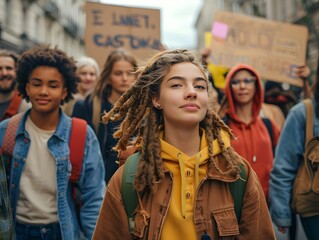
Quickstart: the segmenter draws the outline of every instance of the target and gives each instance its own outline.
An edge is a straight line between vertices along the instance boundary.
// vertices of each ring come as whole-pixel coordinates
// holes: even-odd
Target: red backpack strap
[[[19,113],[10,118],[8,122],[5,134],[3,139],[2,146],[2,153],[12,156],[14,148],[15,144],[15,139],[17,130],[20,122],[23,116],[23,113]]]
[[[72,125],[69,143],[70,155],[70,159],[72,166],[72,170],[70,178],[71,183],[72,182],[76,182],[79,180],[81,173],[85,147],[86,143],[86,134],[87,124],[85,120],[77,118],[72,118]]]

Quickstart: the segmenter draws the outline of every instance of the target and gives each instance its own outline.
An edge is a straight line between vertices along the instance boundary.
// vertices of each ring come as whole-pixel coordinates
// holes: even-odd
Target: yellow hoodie
[[[161,238],[162,240],[167,239],[196,239],[195,228],[193,217],[194,205],[194,200],[197,188],[200,182],[206,174],[209,157],[208,145],[206,137],[205,130],[201,128],[202,134],[200,150],[196,155],[190,157],[173,146],[163,140],[163,133],[160,134],[161,151],[161,156],[164,162],[165,168],[171,171],[173,175],[173,190],[170,204],[167,216],[166,216],[162,231]],[[228,134],[224,132],[221,132],[222,138],[226,148],[230,146],[230,140]],[[213,155],[215,156],[221,152],[218,142],[214,139],[213,144]]]

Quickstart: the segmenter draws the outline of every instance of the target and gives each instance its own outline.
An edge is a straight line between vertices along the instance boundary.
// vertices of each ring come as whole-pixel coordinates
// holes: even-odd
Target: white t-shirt
[[[29,134],[31,142],[30,141],[30,146],[20,181],[20,190],[17,205],[17,210],[16,217],[18,222],[29,224],[49,224],[58,222],[57,207],[57,190],[56,167],[56,162],[49,150],[47,144],[48,141],[53,134],[55,130],[50,130],[50,131],[39,129],[31,120],[28,116],[25,127]]]

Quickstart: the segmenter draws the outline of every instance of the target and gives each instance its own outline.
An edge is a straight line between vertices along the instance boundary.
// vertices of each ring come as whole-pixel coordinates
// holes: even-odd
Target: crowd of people
[[[207,68],[209,50],[200,54],[190,50],[166,50],[158,52],[140,67],[135,57],[125,49],[116,49],[107,56],[102,70],[93,58],[85,56],[75,60],[59,49],[46,46],[29,49],[20,56],[8,50],[0,50],[0,239],[71,239],[277,239],[278,235],[290,232],[289,237],[294,240],[295,216],[299,213],[303,228],[309,240],[318,238],[316,228],[319,224],[319,212],[304,214],[295,211],[291,206],[294,183],[298,170],[303,163],[307,145],[306,137],[306,108],[303,99],[311,99],[313,110],[313,136],[319,136],[319,96],[318,71],[311,87],[309,83],[310,69],[304,65],[297,66],[295,74],[303,80],[304,85],[293,98],[279,98],[272,86],[281,87],[280,83],[264,80],[252,66],[240,63],[230,69],[225,77],[225,89],[216,89],[212,75]]]

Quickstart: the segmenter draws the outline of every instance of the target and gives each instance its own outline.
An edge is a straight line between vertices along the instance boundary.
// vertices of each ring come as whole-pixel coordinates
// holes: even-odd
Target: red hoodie
[[[269,181],[269,177],[273,162],[272,142],[266,126],[260,116],[260,112],[263,101],[263,91],[260,77],[255,69],[247,65],[239,64],[231,69],[226,78],[226,83],[225,92],[228,103],[227,113],[229,118],[229,126],[238,139],[236,140],[232,140],[231,144],[237,153],[244,157],[249,162],[259,178],[265,194],[266,198],[268,198]],[[252,110],[253,114],[251,122],[247,124],[243,122],[238,118],[231,88],[230,81],[236,72],[243,69],[246,69],[256,76],[257,80],[256,92],[253,99]],[[273,142],[276,146],[279,137],[280,131],[278,127],[271,121],[272,129]]]

